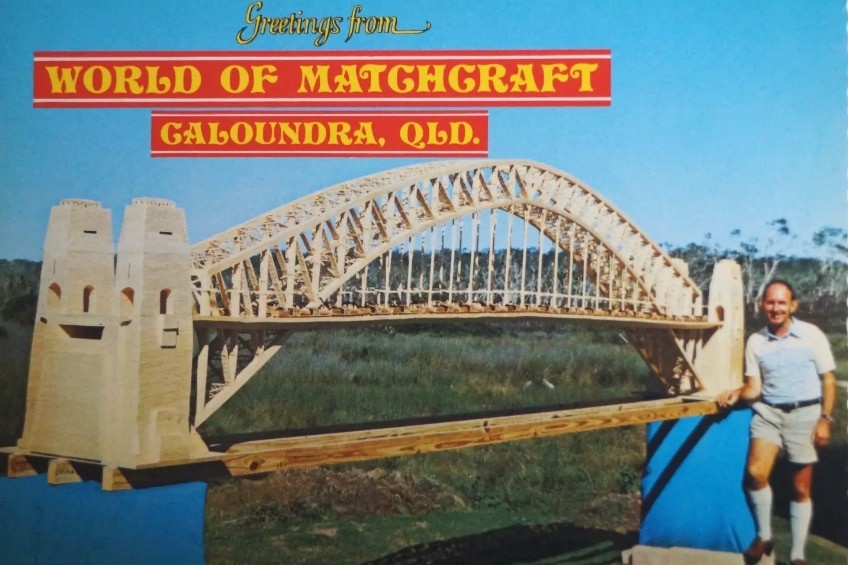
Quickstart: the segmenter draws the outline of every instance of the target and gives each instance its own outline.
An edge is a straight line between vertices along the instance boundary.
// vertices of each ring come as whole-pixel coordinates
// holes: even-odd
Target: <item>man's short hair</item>
[[[759,297],[760,301],[764,298],[770,288],[775,285],[782,285],[787,288],[790,293],[791,300],[795,300],[795,293],[793,288],[791,284],[785,280],[781,279],[771,279],[764,287],[762,292]]]

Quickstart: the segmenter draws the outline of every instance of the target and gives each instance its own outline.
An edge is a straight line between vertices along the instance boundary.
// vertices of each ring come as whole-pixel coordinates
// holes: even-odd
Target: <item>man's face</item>
[[[795,312],[798,306],[798,302],[792,299],[791,293],[787,287],[781,284],[774,284],[768,288],[760,303],[761,308],[765,314],[768,324],[773,330],[782,327],[788,328],[791,323],[791,314]]]

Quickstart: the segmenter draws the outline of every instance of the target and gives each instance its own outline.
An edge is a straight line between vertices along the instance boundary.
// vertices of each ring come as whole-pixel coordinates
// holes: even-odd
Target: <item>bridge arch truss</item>
[[[433,320],[460,312],[495,313],[542,312],[565,318],[590,313],[602,317],[655,320],[656,326],[629,332],[631,341],[667,390],[676,395],[702,389],[690,360],[700,339],[698,331],[674,330],[663,322],[705,321],[702,293],[681,264],[671,258],[618,209],[590,187],[562,171],[537,162],[518,160],[484,160],[476,161],[444,161],[412,165],[341,183],[283,206],[191,247],[192,290],[195,300],[194,323],[199,352],[196,360],[194,422],[198,426],[238,391],[281,348],[292,331],[291,320],[313,321],[366,313],[373,320],[397,320],[398,311]]]
[[[411,305],[414,296],[430,304],[447,293],[450,299],[486,304],[511,303],[510,295],[525,303],[574,306],[574,298],[613,310],[686,318],[702,315],[701,291],[680,267],[621,212],[591,188],[563,172],[531,161],[445,161],[401,168],[337,185],[272,211],[194,246],[191,259],[197,311],[201,317],[263,318],[296,308],[316,309],[346,305]],[[545,242],[552,247],[557,271],[565,276],[527,282],[525,275],[528,245],[540,250]],[[522,286],[510,285],[509,277],[493,282],[498,261],[501,270],[521,267]],[[514,257],[513,217],[526,227],[518,247],[521,257]],[[400,260],[408,270],[405,289],[391,278]],[[508,223],[506,248],[498,255],[494,238],[504,235],[504,223]],[[538,234],[538,241],[528,241],[528,227]],[[418,260],[417,281],[412,280],[412,265]],[[451,243],[450,261],[446,255],[447,240]]]

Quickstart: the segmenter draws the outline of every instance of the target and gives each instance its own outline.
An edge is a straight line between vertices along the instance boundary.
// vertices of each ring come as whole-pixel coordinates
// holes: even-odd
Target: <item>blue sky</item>
[[[846,225],[846,19],[843,1],[670,1],[538,0],[519,3],[509,0],[431,0],[424,2],[374,1],[362,2],[363,15],[396,15],[403,27],[416,28],[429,21],[432,29],[422,35],[332,37],[320,50],[371,49],[538,49],[607,48],[612,50],[612,105],[607,108],[494,108],[490,110],[489,157],[541,160],[576,176],[618,206],[654,240],[680,245],[701,240],[707,231],[723,242],[733,229],[765,239],[768,221],[784,216],[802,241],[823,225]],[[116,238],[124,206],[137,196],[169,198],[185,209],[190,241],[197,242],[276,207],[340,181],[416,162],[410,159],[150,158],[149,109],[32,109],[32,59],[34,51],[119,50],[316,50],[311,36],[263,36],[244,48],[234,40],[250,1],[125,2],[50,0],[32,4],[0,2],[0,196],[0,258],[39,259],[50,208],[64,198],[89,198],[112,210]],[[297,2],[266,0],[262,13],[281,17],[302,9],[305,17],[347,16],[357,2],[321,1]]]

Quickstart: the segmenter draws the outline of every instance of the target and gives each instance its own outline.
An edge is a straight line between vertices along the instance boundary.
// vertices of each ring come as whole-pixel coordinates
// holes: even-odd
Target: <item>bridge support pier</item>
[[[648,425],[647,457],[642,484],[642,519],[639,545],[625,553],[624,562],[634,565],[681,564],[743,565],[742,552],[756,533],[741,484],[747,453],[750,410],[739,410],[734,412],[655,422]],[[697,395],[712,399],[722,390],[740,386],[743,379],[744,344],[744,314],[741,269],[734,260],[722,260],[715,265],[709,289],[707,318],[709,322],[722,323],[716,329],[675,332],[675,341],[697,377],[699,388]],[[764,564],[775,562],[773,556],[760,562]]]
[[[140,198],[126,208],[117,257],[113,250],[110,212],[94,201],[66,200],[53,209],[47,231],[31,357],[25,427],[18,446],[26,451],[94,461],[130,468],[145,464],[182,459],[207,449],[201,438],[191,429],[189,419],[193,336],[187,235],[182,211],[170,201]]]
[[[741,269],[734,260],[721,260],[715,265],[709,290],[709,301],[707,321],[715,326],[708,329],[675,329],[667,328],[645,329],[631,329],[628,333],[629,339],[657,377],[665,393],[673,395],[694,395],[713,398],[723,390],[740,386],[743,380],[744,342],[744,313]]]
[[[701,347],[694,359],[694,367],[703,388],[700,394],[713,397],[723,390],[740,386],[743,381],[744,346],[744,299],[741,269],[738,263],[731,259],[724,259],[715,264],[709,288],[707,321],[714,322],[721,322],[722,325],[703,338]]]

